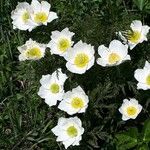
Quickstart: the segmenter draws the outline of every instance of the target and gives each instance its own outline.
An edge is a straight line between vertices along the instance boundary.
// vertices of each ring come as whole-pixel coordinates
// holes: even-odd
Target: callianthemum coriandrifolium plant
[[[82,127],[82,123],[80,119],[78,117],[74,117],[66,118],[60,117],[62,118],[59,118],[57,126],[55,126],[52,130],[52,131],[57,137],[57,141],[62,141],[62,142],[64,145],[66,149],[71,145],[76,146],[74,145],[79,145],[80,140],[82,139],[82,135],[84,132],[84,128]]]
[[[19,53],[20,51],[19,59],[20,61],[31,60],[37,60],[42,58],[43,56],[44,58],[46,46],[45,44],[36,43],[38,42],[31,40],[33,39],[29,39],[24,45],[18,47]]]
[[[128,43],[129,47],[131,50],[138,44],[144,42],[142,41],[147,41],[148,39],[147,40],[147,35],[150,29],[150,27],[146,25],[142,25],[142,22],[138,20],[136,20],[132,22],[130,26],[131,29],[127,30],[128,31],[119,32],[119,35],[124,42],[124,43]]]
[[[122,106],[119,108],[119,111],[122,115],[122,120],[127,121],[125,120],[131,119],[135,119],[141,111],[142,110],[142,106],[140,104],[139,105],[137,100],[132,98],[133,99],[127,100],[129,99],[124,99],[123,102]]]
[[[89,44],[85,43],[84,43],[81,41],[79,41],[79,42],[75,44],[72,48],[68,50],[68,53],[63,57],[66,59],[67,63],[66,62],[66,67],[69,71],[73,73],[82,74],[84,73],[91,68],[94,64],[95,59],[94,55],[95,51],[94,52],[94,47]]]
[[[80,86],[77,87],[73,89],[71,90],[73,91],[69,91],[64,94],[63,99],[60,103],[58,107],[60,109],[66,112],[70,115],[72,115],[78,113],[84,113],[86,110],[88,106],[89,99],[88,97]]]
[[[138,44],[148,40],[147,35],[150,29],[150,27],[146,25],[142,25],[142,22],[138,20],[134,20],[131,24],[131,29],[124,31],[117,32],[122,41],[116,40],[111,41],[108,48],[104,45],[100,45],[98,48],[98,53],[100,57],[97,60],[97,64],[101,66],[95,68],[96,48],[90,44],[87,43],[80,40],[77,43],[73,40],[75,33],[70,31],[67,27],[62,30],[58,30],[52,31],[51,39],[48,44],[40,44],[37,42],[30,39],[23,45],[17,48],[20,52],[19,59],[20,61],[31,60],[33,61],[42,59],[46,54],[46,48],[50,48],[50,53],[53,54],[58,55],[63,57],[64,61],[66,61],[66,67],[70,74],[73,73],[79,76],[86,76],[87,71],[94,69],[94,74],[96,73],[98,68],[103,67],[107,68],[108,66],[112,68],[119,65],[128,60],[132,61],[131,56],[127,53],[129,53],[128,48],[132,49]],[[55,70],[52,74],[43,75],[40,81],[41,86],[37,94],[46,101],[44,102],[50,106],[57,105],[57,101],[61,101],[58,106],[59,109],[65,112],[70,115],[87,112],[86,111],[90,102],[89,100],[89,96],[85,94],[84,89],[80,87],[84,85],[79,85],[75,88],[72,88],[72,91],[65,92],[65,83],[68,78],[69,81],[69,76],[66,75],[66,73],[62,73],[62,66],[61,69],[58,65],[59,69]],[[56,13],[49,10],[51,6],[47,1],[32,0],[31,5],[26,2],[20,3],[16,6],[16,9],[12,12],[11,16],[14,29],[27,30],[31,31],[37,27],[42,25],[46,25],[58,17]],[[82,121],[77,117],[73,117],[67,118],[59,117],[57,126],[51,130],[57,137],[57,141],[61,141],[64,145],[66,149],[70,146],[73,145],[73,146],[78,145],[82,138],[84,131],[85,126],[82,127]],[[141,111],[142,107],[135,98],[130,98],[130,100],[124,98],[122,106],[119,109],[119,111],[122,115],[122,120],[126,121],[130,119],[135,119]],[[135,78],[139,81],[138,85],[138,89],[149,89],[148,86],[150,85],[149,76],[150,68],[148,67],[148,63],[146,60],[146,64],[143,70],[135,70]],[[137,144],[133,144],[134,146]]]
[[[61,70],[62,69],[59,69],[57,70],[50,75],[51,74],[45,75],[43,75],[40,81],[41,85],[40,90],[39,88],[38,94],[40,97],[45,99],[45,103],[46,103],[50,106],[56,105],[58,100],[61,101],[63,99],[64,91],[64,84],[67,78],[68,78],[65,73],[64,75]]]
[[[51,40],[48,44],[47,47],[51,48],[50,49],[51,54],[55,54],[57,55],[64,56],[66,53],[68,49],[70,49],[74,42],[72,40],[73,35],[74,37],[74,33],[72,32],[70,32],[68,28],[66,28],[61,31],[62,32],[57,31],[53,31],[51,36]]]
[[[138,81],[137,87],[138,89],[142,89],[145,90],[150,89],[150,64],[147,60],[145,63],[145,65],[143,69],[139,69],[135,70],[134,76],[137,81]]]
[[[131,60],[130,56],[128,54],[128,46],[123,44],[119,41],[118,40],[114,40],[109,44],[109,48],[105,47],[104,45],[100,45],[98,49],[98,52],[101,57],[102,58],[98,58],[97,61],[98,64],[104,67],[107,66],[114,66],[118,65],[127,60]]]
[[[15,10],[13,12],[12,10],[11,17],[13,20],[13,29],[28,30],[30,30],[28,31],[32,30],[33,27],[34,29],[34,24],[31,20],[31,15],[30,15],[32,11],[32,7],[26,2],[22,2],[24,3],[18,3],[18,5],[17,5]]]

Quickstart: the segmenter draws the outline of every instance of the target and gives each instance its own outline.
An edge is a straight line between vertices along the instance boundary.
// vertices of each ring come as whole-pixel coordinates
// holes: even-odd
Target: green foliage
[[[137,140],[137,133],[138,135],[137,131],[138,132],[136,128],[131,128],[129,131],[121,134],[116,135],[117,140],[118,138],[117,145],[118,145],[117,148],[118,149],[122,150],[127,149],[128,149],[132,148],[136,146],[138,141]]]
[[[138,145],[140,150],[148,149],[150,122],[148,121],[144,124],[145,120],[150,117],[150,91],[137,90],[136,85],[137,83],[133,76],[135,69],[143,67],[145,60],[150,61],[150,50],[149,52],[150,43],[143,42],[137,46],[134,50],[129,52],[131,56],[132,60],[124,63],[116,67],[108,67],[104,68],[96,64],[88,71],[82,75],[71,74],[65,67],[65,60],[59,56],[51,55],[48,48],[44,58],[38,61],[31,61],[19,62],[18,57],[19,53],[16,47],[23,44],[27,39],[31,38],[41,43],[48,43],[50,39],[51,31],[57,30],[61,30],[66,27],[75,33],[74,42],[82,40],[95,46],[96,53],[95,57],[97,58],[97,48],[100,44],[104,44],[108,45],[110,41],[117,38],[114,32],[128,29],[132,20],[137,19],[142,20],[145,24],[149,24],[149,1],[143,0],[126,1],[124,0],[46,0],[52,4],[52,10],[58,12],[59,19],[48,24],[48,26],[39,26],[30,33],[25,31],[13,30],[10,16],[11,12],[16,7],[18,0],[0,0],[0,31],[0,118],[0,149],[7,149],[16,150],[20,149],[63,150],[64,146],[60,143],[56,143],[56,137],[51,133],[51,128],[55,126],[59,117],[70,117],[55,107],[48,107],[44,102],[37,94],[37,92],[40,86],[39,81],[42,75],[46,74],[50,74],[59,67],[63,68],[63,72],[67,74],[69,78],[65,85],[66,92],[80,84],[89,96],[90,102],[86,113],[78,115],[82,120],[85,131],[79,146],[71,147],[67,149],[72,150],[115,150],[117,145],[123,145],[124,149]],[[136,120],[130,120],[126,122],[121,121],[121,115],[118,111],[123,99],[129,97],[135,97],[144,108]],[[115,134],[122,132],[122,134],[117,134],[117,143],[113,140]],[[139,142],[139,137],[144,137],[142,140],[141,146]],[[140,134],[141,129],[144,123],[143,131]],[[123,132],[125,130],[131,129],[127,132]],[[32,1],[26,0],[30,3]]]
[[[143,141],[146,142],[150,142],[150,120],[147,120],[144,125],[143,132],[142,131],[143,135]]]
[[[148,119],[149,120],[145,121],[142,133],[138,133],[138,129],[136,128],[132,128],[125,132],[120,133],[115,135],[116,139],[116,143],[117,147],[118,150],[125,150],[133,148],[140,150],[149,150],[150,138],[150,120]]]
[[[150,14],[150,1],[148,0],[133,0],[136,5],[140,10],[141,11],[146,12]]]

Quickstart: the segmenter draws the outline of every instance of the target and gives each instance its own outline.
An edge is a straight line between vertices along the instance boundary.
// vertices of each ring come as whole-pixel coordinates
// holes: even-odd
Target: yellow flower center
[[[79,53],[81,54],[77,54],[75,58],[74,63],[77,67],[81,68],[85,67],[88,63],[89,62],[89,58],[87,54],[83,53]]]
[[[138,31],[128,31],[127,35],[128,33],[128,36],[127,37],[129,41],[131,41],[133,43],[138,43],[139,40],[141,36],[141,33]]]
[[[78,131],[77,130],[74,126],[70,126],[69,128],[68,126],[67,133],[71,138],[72,138],[77,136],[78,135]]]
[[[34,21],[37,23],[43,23],[47,21],[48,19],[48,17],[46,13],[44,12],[40,12],[36,14],[35,13]]]
[[[78,97],[74,97],[76,98],[73,98],[71,102],[71,106],[76,109],[79,109],[84,107],[84,103],[82,99]]]
[[[33,58],[34,57],[41,58],[42,54],[41,55],[41,50],[39,48],[35,47],[34,48],[28,49],[26,55],[28,56],[26,57]]]
[[[146,84],[150,86],[150,75],[148,75],[146,79]]]
[[[58,49],[63,52],[65,52],[70,46],[71,48],[71,44],[69,40],[64,38],[60,40],[58,44]]]
[[[27,23],[28,19],[30,18],[29,11],[28,13],[27,11],[23,13],[22,18],[23,22]]]
[[[59,92],[60,88],[58,84],[54,83],[50,86],[50,91],[55,94]]]
[[[109,56],[108,60],[110,64],[113,64],[119,61],[120,61],[121,57],[117,54],[115,53],[111,53]]]
[[[137,108],[136,108],[132,106],[131,106],[127,108],[127,114],[130,116],[132,116],[136,114],[137,112]]]

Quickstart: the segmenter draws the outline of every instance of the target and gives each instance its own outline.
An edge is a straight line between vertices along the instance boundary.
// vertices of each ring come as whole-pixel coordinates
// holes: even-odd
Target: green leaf
[[[149,150],[149,148],[147,144],[145,144],[141,145],[138,149],[139,150]]]
[[[150,119],[149,119],[147,120],[146,120],[144,125],[142,135],[143,133],[143,141],[148,142],[150,142]]]
[[[142,11],[146,3],[146,0],[133,0],[133,1],[138,8]]]
[[[147,13],[150,14],[150,2],[148,2],[145,7]]]
[[[137,136],[138,138],[138,132],[137,128],[132,128],[126,132],[121,133],[116,135],[117,142],[116,140],[117,148],[119,150],[125,150],[135,147],[138,143]]]
[[[133,1],[138,8],[142,11],[149,13],[150,13],[150,1],[148,0],[133,0]]]

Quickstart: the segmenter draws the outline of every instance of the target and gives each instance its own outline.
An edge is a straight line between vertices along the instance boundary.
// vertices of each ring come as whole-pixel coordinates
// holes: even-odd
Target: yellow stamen
[[[85,67],[88,63],[89,62],[89,58],[87,54],[83,53],[79,53],[81,54],[77,54],[75,58],[74,63],[77,67],[81,68]]]
[[[72,138],[77,136],[78,135],[78,131],[77,130],[74,126],[70,126],[69,128],[68,126],[67,133],[71,138]]]
[[[84,103],[82,99],[78,97],[74,97],[76,98],[73,98],[71,102],[71,106],[76,109],[79,109],[84,107]]]
[[[58,49],[63,52],[65,52],[70,46],[71,48],[71,44],[69,40],[64,38],[60,40],[58,44]]]
[[[40,58],[42,57],[42,54],[40,49],[36,47],[30,49],[28,49],[26,54],[27,56],[27,57],[31,58],[35,57]]]
[[[141,36],[141,33],[138,31],[128,31],[127,36],[128,40],[132,42],[133,43],[138,43],[139,40]]]
[[[137,108],[136,108],[132,106],[131,106],[127,108],[127,114],[130,116],[134,116],[137,112]]]
[[[48,17],[46,13],[44,12],[40,12],[36,14],[35,13],[34,21],[37,23],[43,23],[47,21],[48,19]]]
[[[60,88],[58,84],[57,83],[53,83],[50,87],[50,91],[55,94],[58,93],[59,93]]]
[[[150,86],[150,75],[148,75],[146,79],[146,84]]]
[[[29,11],[28,13],[27,11],[23,13],[22,18],[23,22],[27,23],[29,18],[30,18]]]
[[[119,61],[120,61],[121,57],[117,54],[115,53],[111,53],[109,56],[108,60],[110,64],[113,64]]]

